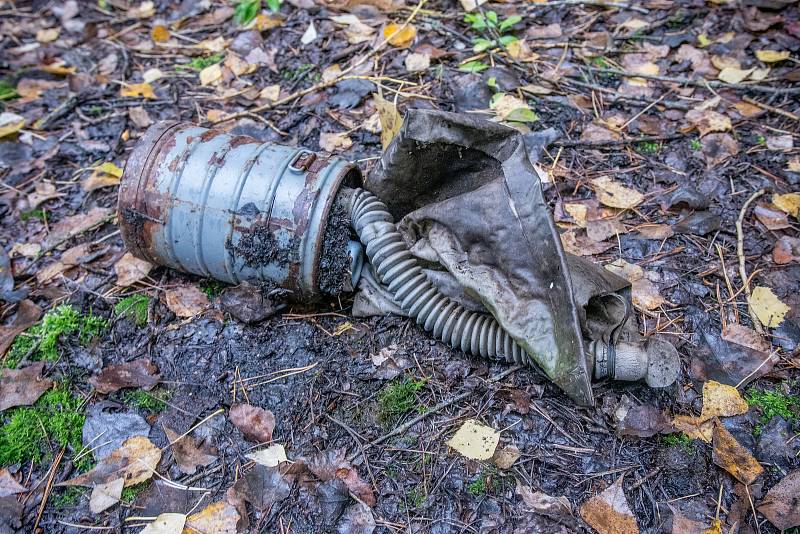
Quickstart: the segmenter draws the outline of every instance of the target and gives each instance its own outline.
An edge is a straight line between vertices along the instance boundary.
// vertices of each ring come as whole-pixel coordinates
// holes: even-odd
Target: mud
[[[298,241],[296,236],[292,236],[286,246],[281,245],[276,238],[272,226],[269,221],[258,220],[258,216],[262,214],[254,204],[250,203],[240,208],[238,214],[257,221],[251,227],[243,230],[238,241],[234,243],[229,236],[226,241],[225,246],[234,259],[240,258],[246,266],[255,269],[274,263],[289,265],[291,258],[291,252],[297,249]]]
[[[349,205],[352,194],[352,190],[343,187],[337,195],[331,208],[323,238],[323,247],[319,265],[319,289],[324,293],[331,296],[337,296],[345,292],[352,291],[350,264],[347,247],[352,235],[349,212]]]

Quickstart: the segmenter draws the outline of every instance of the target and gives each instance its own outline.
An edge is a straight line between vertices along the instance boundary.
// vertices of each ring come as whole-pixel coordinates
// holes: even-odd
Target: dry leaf
[[[27,489],[16,481],[7,468],[2,468],[0,471],[0,498],[6,497],[28,491]]]
[[[703,137],[701,141],[703,154],[706,161],[707,168],[711,169],[722,163],[739,152],[739,144],[732,136],[726,133],[712,133]]]
[[[187,285],[170,289],[164,292],[164,298],[167,306],[177,317],[184,318],[189,318],[194,317],[200,314],[208,308],[210,304],[207,295],[194,285]]]
[[[139,358],[130,362],[118,364],[112,364],[105,367],[97,374],[89,378],[89,383],[101,394],[112,393],[124,388],[139,388],[150,390],[157,385],[160,379],[157,366],[148,358]]]
[[[485,4],[489,0],[460,0],[461,5],[464,10],[469,12],[477,8],[477,6]]]
[[[800,193],[789,193],[785,194],[774,194],[772,198],[772,203],[781,210],[790,215],[800,219]]]
[[[620,135],[616,132],[614,132],[600,125],[592,123],[585,125],[581,133],[580,140],[583,142],[600,142],[617,141],[621,139]]]
[[[183,530],[183,534],[237,534],[237,524],[240,518],[239,514],[234,506],[225,501],[219,501],[209,505],[199,512],[191,515],[186,518],[185,526]]]
[[[579,202],[573,202],[571,203],[564,203],[563,206],[564,211],[567,212],[574,221],[577,226],[584,228],[587,226],[587,218],[589,209],[587,205]]]
[[[407,48],[413,41],[416,36],[417,30],[413,25],[409,23],[405,25],[390,23],[384,28],[383,33],[384,39],[388,40],[389,44],[399,48]]]
[[[644,270],[640,267],[634,264],[629,263],[622,259],[619,259],[605,266],[606,269],[630,281],[632,286],[632,298],[634,306],[641,309],[648,310],[656,309],[669,302],[660,295],[658,288],[647,278]]]
[[[469,459],[478,460],[487,460],[493,457],[496,448],[499,442],[500,433],[492,428],[484,425],[473,419],[466,420],[451,439],[446,442],[446,444]]]
[[[256,16],[254,26],[256,29],[263,32],[280,26],[284,23],[284,19],[276,14],[265,14],[261,13]]]
[[[787,151],[793,149],[794,145],[792,135],[784,135],[780,136],[768,136],[766,139],[766,145],[769,150],[774,150]]]
[[[674,417],[672,423],[675,430],[682,432],[692,439],[699,439],[707,443],[711,443],[713,434],[713,421],[702,421],[699,417],[678,415]]]
[[[599,201],[603,204],[610,207],[622,209],[630,209],[641,203],[644,198],[642,194],[635,190],[624,186],[607,175],[590,181],[595,189]]]
[[[357,44],[371,40],[375,31],[374,29],[363,23],[357,16],[350,14],[331,17],[331,20],[335,22],[346,26],[344,32],[350,44]]]
[[[767,518],[777,530],[786,531],[793,527],[800,526],[800,470],[795,470],[790,472],[779,482],[768,491],[763,501],[758,505],[757,510]]]
[[[315,26],[312,20],[301,38],[301,42],[303,45],[307,45],[316,40],[318,35]]]
[[[154,99],[155,95],[152,86],[146,82],[145,83],[133,84],[122,84],[120,91],[120,97],[141,97],[147,99]]]
[[[229,416],[231,423],[238,429],[239,429],[247,440],[259,443],[265,443],[272,440],[272,434],[275,427],[275,417],[271,411],[255,406],[247,404],[234,404],[230,409]]]
[[[220,63],[216,63],[202,69],[199,74],[199,78],[201,86],[206,86],[217,82],[222,79],[222,72]]]
[[[722,335],[722,339],[754,350],[766,353],[770,351],[771,346],[759,333],[752,329],[737,323],[728,323],[723,328]]]
[[[130,252],[126,252],[114,266],[114,268],[117,278],[116,285],[123,287],[128,287],[145,278],[153,268],[154,266],[145,260],[134,257]]]
[[[112,162],[105,162],[93,170],[93,171],[81,184],[83,190],[89,192],[99,188],[116,185],[120,184],[120,179],[123,173],[123,169],[117,166]]]
[[[99,461],[97,465],[88,472],[67,481],[58,484],[60,485],[73,486],[78,485],[90,487],[106,483],[120,477],[124,479],[124,486],[128,487],[149,480],[152,476],[161,458],[161,450],[152,443],[146,436],[135,436],[126,440],[121,447],[115,450],[108,456]]]
[[[11,346],[17,335],[23,332],[36,323],[41,316],[42,309],[30,300],[23,300],[19,303],[16,315],[12,323],[7,326],[0,326],[0,357],[4,356],[9,347]]]
[[[396,108],[395,104],[384,99],[381,95],[374,93],[373,98],[374,103],[379,115],[381,128],[381,140],[384,151],[394,138],[401,128],[403,123],[403,119]]]
[[[698,131],[701,137],[712,132],[725,132],[732,129],[732,124],[730,118],[710,109],[705,109],[701,110],[693,109],[686,113],[686,118]]]
[[[153,124],[153,122],[146,110],[140,106],[129,108],[128,113],[129,117],[136,127],[140,129],[144,129],[148,127]]]
[[[776,243],[772,255],[774,262],[779,265],[783,265],[794,262],[800,263],[800,238],[796,238],[788,236],[782,236]]]
[[[757,205],[754,211],[756,217],[768,230],[777,230],[791,228],[786,213],[761,205]]]
[[[276,84],[264,87],[259,94],[259,98],[274,102],[278,100],[280,96],[281,86]]]
[[[52,386],[52,381],[42,377],[44,362],[37,362],[20,369],[0,368],[0,412],[15,406],[29,406],[38,400],[44,392]]]
[[[247,458],[252,460],[261,465],[269,467],[276,467],[282,462],[288,461],[284,447],[280,444],[275,444],[268,447],[245,455]]]
[[[614,483],[601,493],[591,498],[582,505],[579,512],[583,519],[600,534],[639,534],[639,528],[624,494],[622,483],[623,477],[621,476]]]
[[[207,453],[200,449],[194,439],[189,435],[179,435],[164,424],[163,428],[171,447],[172,453],[178,467],[183,473],[190,475],[194,474],[198,467],[202,467],[212,464],[217,458],[215,455]]]
[[[602,253],[615,246],[613,243],[603,242],[596,242],[583,235],[577,236],[573,230],[569,230],[560,234],[560,239],[565,251],[571,254],[579,256],[591,256]]]
[[[155,7],[154,2],[149,0],[143,2],[138,6],[129,8],[127,12],[128,16],[134,18],[138,18],[142,19],[149,18],[153,17],[155,13]]]
[[[790,58],[790,52],[788,51],[760,50],[756,50],[755,53],[757,59],[765,63],[773,63],[783,61]]]
[[[157,25],[152,28],[151,33],[151,38],[155,43],[166,42],[170,37],[170,32],[165,26],[161,25]]]
[[[671,226],[666,224],[644,224],[636,228],[639,234],[648,239],[653,239],[662,240],[673,236],[674,232]]]
[[[747,412],[749,407],[747,402],[742,398],[738,390],[734,387],[711,380],[707,380],[703,386],[703,404],[700,419],[707,420],[719,416],[732,416],[742,414]]]
[[[26,122],[25,118],[20,115],[10,112],[2,112],[0,115],[0,138],[16,133],[24,127]]]
[[[97,514],[103,512],[117,503],[121,498],[125,480],[122,478],[117,478],[105,483],[96,485],[91,494],[89,505],[91,512]]]
[[[492,462],[501,469],[506,470],[510,469],[519,458],[521,454],[518,448],[513,445],[508,445],[500,449],[496,450],[492,458]]]
[[[553,519],[560,522],[565,519],[572,518],[572,507],[570,501],[564,496],[554,497],[538,491],[534,493],[531,488],[523,485],[517,481],[516,492],[522,499],[525,505],[537,513]]]
[[[143,73],[142,78],[144,84],[149,84],[155,81],[164,77],[164,73],[158,68],[150,68]],[[150,90],[152,93],[152,88]]]
[[[151,523],[148,524],[139,534],[182,534],[186,520],[186,516],[184,514],[176,513],[162,513]]]
[[[783,321],[790,308],[778,299],[771,289],[763,286],[758,286],[753,289],[751,296],[748,299],[748,303],[760,322],[765,326],[769,328],[775,328],[780,325]]]
[[[750,485],[763,473],[763,469],[749,451],[739,444],[718,420],[714,420],[712,457],[715,464],[723,468],[745,485]]]
[[[38,30],[36,34],[36,40],[41,43],[49,43],[54,41],[59,37],[60,32],[59,28],[48,28]]]
[[[27,196],[29,209],[33,209],[37,207],[41,204],[49,200],[62,196],[62,194],[58,192],[54,184],[50,182],[40,182],[35,185],[35,191]]]
[[[336,152],[349,149],[354,144],[351,138],[344,132],[334,133],[336,132],[320,132],[319,144],[321,149],[327,152]]]
[[[754,68],[748,69],[743,69],[732,67],[726,67],[719,72],[718,79],[727,83],[736,84],[740,83],[746,79],[755,70]]]
[[[427,70],[430,66],[430,56],[422,53],[409,53],[405,60],[405,65],[408,72],[419,72]]]

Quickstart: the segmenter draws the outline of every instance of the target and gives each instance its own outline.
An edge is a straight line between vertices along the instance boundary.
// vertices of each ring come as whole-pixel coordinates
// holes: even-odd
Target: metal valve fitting
[[[645,380],[650,387],[666,387],[675,381],[680,370],[680,359],[677,351],[670,342],[654,337],[640,342],[632,342],[620,341],[610,344],[594,341],[589,344],[589,356],[594,362],[594,378],[599,379],[607,378],[623,381],[636,381]]]

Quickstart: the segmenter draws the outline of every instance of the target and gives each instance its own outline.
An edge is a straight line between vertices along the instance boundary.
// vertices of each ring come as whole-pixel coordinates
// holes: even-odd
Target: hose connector
[[[678,353],[674,346],[666,340],[653,337],[641,342],[631,342],[621,341],[614,344],[607,344],[603,342],[593,341],[589,344],[590,356],[594,358],[594,378],[599,379],[608,378],[621,381],[636,381],[645,380],[650,387],[665,387],[676,381],[680,368],[680,361]]]

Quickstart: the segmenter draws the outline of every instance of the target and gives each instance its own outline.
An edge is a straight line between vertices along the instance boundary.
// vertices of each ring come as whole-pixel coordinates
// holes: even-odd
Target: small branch
[[[752,194],[745,202],[740,212],[736,222],[737,238],[737,251],[739,262],[739,272],[747,297],[748,312],[756,331],[763,335],[764,330],[750,303],[751,292],[748,277],[746,271],[745,259],[743,245],[743,220],[746,212],[750,204],[756,199],[764,194],[764,190],[760,189]]]
[[[643,142],[668,141],[683,138],[687,134],[670,134],[672,135],[652,136],[646,136],[634,138],[618,140],[600,141],[557,141],[553,143],[554,146],[565,147],[608,147],[628,145]]]

